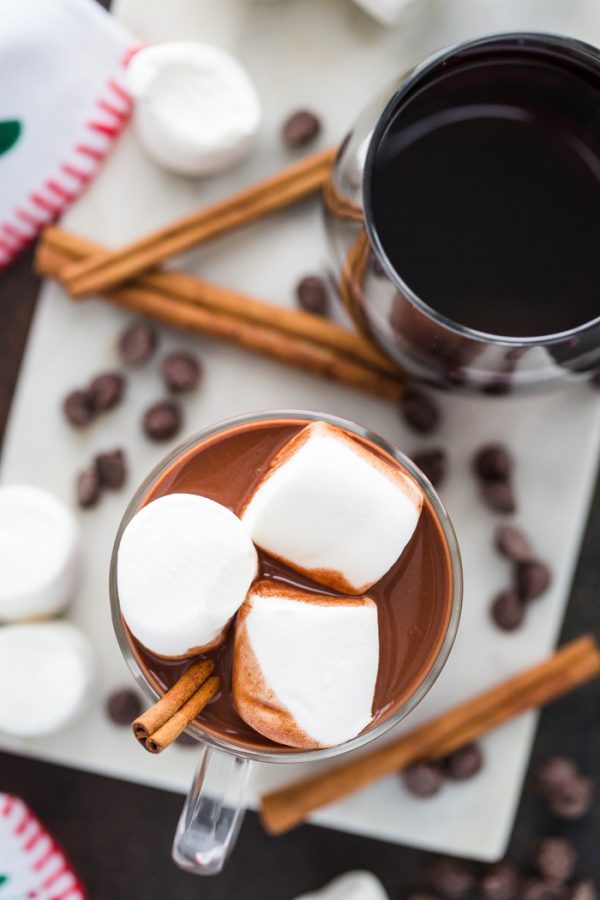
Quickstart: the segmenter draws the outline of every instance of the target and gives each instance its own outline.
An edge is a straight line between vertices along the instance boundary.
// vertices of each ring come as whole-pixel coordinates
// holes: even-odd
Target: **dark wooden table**
[[[93,899],[113,900],[179,900],[201,897],[211,900],[288,900],[301,892],[316,888],[349,868],[368,868],[380,877],[393,900],[401,900],[411,887],[420,883],[428,854],[373,840],[306,825],[276,840],[265,835],[254,813],[248,813],[239,842],[225,873],[213,879],[200,879],[177,870],[170,861],[170,844],[183,799],[178,795],[0,753],[0,790],[20,794],[33,808],[66,849]],[[600,706],[597,682],[554,704],[542,714],[531,766],[553,752],[573,754],[585,772],[600,780]],[[31,271],[31,254],[27,254],[0,278],[0,439],[3,431],[39,286]],[[600,799],[594,811],[580,822],[568,824],[554,820],[537,797],[527,786],[521,802],[509,856],[526,865],[541,834],[566,834],[574,839],[580,851],[580,874],[600,879]],[[583,632],[600,633],[600,493],[597,489],[580,559],[562,638],[566,640]]]

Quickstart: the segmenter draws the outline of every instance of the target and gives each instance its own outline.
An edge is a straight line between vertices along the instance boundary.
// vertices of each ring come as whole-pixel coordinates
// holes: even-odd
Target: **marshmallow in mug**
[[[352,739],[370,724],[379,662],[378,607],[369,597],[348,598],[319,595],[296,589],[284,584],[264,581],[254,585],[236,619],[233,672],[233,702],[243,720],[259,733],[278,743],[306,749],[337,745]]]
[[[80,539],[77,521],[70,509],[50,492],[35,486],[20,484],[0,486],[0,621],[14,621],[53,616],[63,610],[75,592],[80,572]]]
[[[304,574],[334,589],[353,594],[362,594],[383,577],[400,556],[414,533],[423,506],[423,495],[417,483],[400,469],[376,455],[340,429],[323,422],[315,422],[307,426],[278,452],[241,513],[241,519],[255,543],[268,553]]]
[[[129,63],[128,74],[130,90],[135,100],[134,127],[141,145],[151,159],[173,172],[189,176],[209,175],[230,167],[246,156],[252,148],[261,122],[260,101],[248,74],[231,54],[217,47],[198,42],[169,42],[148,47],[138,52]]]
[[[55,621],[26,624],[12,624],[0,628],[0,731],[19,737],[35,737],[48,735],[64,728],[85,710],[93,680],[92,649],[88,640],[81,630],[71,623]]]
[[[295,900],[388,900],[388,895],[378,878],[368,871],[357,870],[348,872],[336,878],[320,890],[299,896]]]
[[[117,563],[117,583],[121,612],[130,632],[150,651],[164,658],[184,658],[208,651],[223,641],[230,620],[241,605],[257,573],[258,563],[256,549],[237,516],[217,502],[195,494],[172,493],[152,501],[136,513],[125,528],[120,542]]]

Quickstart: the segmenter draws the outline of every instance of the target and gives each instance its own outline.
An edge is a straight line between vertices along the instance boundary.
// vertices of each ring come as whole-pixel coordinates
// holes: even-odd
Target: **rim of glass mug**
[[[188,728],[201,743],[245,759],[264,762],[303,762],[331,757],[360,747],[382,735],[408,715],[428,692],[444,667],[454,643],[461,613],[463,580],[460,552],[455,532],[447,512],[431,484],[410,459],[380,436],[353,422],[328,414],[297,410],[270,410],[232,417],[193,434],[175,448],[155,466],[135,492],[124,513],[114,543],[110,566],[109,587],[112,622],[121,652],[138,685],[154,704],[161,696],[145,677],[133,653],[121,617],[117,586],[117,555],[122,534],[151,486],[178,457],[209,438],[238,426],[280,419],[307,421],[321,420],[349,431],[371,442],[392,456],[412,475],[423,490],[435,513],[447,546],[452,581],[450,612],[447,629],[435,659],[415,691],[396,711],[377,725],[343,744],[316,750],[297,751],[276,747],[272,750],[257,750],[229,742],[203,729],[199,721],[194,721]]]
[[[583,41],[554,33],[536,32],[501,32],[456,43],[437,51],[419,63],[406,74],[381,111],[370,137],[362,175],[362,193],[365,225],[370,243],[375,250],[388,278],[406,298],[432,320],[461,336],[501,346],[525,347],[556,344],[579,336],[598,327],[600,323],[600,314],[595,318],[566,331],[530,337],[504,336],[472,329],[441,314],[431,307],[408,286],[390,262],[381,243],[373,220],[370,190],[371,177],[377,147],[393,113],[398,104],[412,87],[446,60],[465,50],[505,41],[520,45],[545,43],[574,54],[594,63],[600,73],[600,49]]]

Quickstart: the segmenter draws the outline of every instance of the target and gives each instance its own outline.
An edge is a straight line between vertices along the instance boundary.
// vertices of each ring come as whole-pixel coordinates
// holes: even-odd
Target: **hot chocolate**
[[[397,559],[379,580],[359,577],[356,584],[370,583],[363,592],[370,599],[359,601],[368,607],[376,606],[376,630],[380,637],[370,727],[380,723],[405,703],[427,676],[443,644],[450,618],[453,588],[450,556],[443,529],[426,495],[413,532],[400,539]],[[195,494],[215,501],[241,517],[267,481],[265,477],[285,446],[308,426],[311,420],[279,419],[242,423],[216,434],[182,452],[149,487],[138,508],[170,495]],[[283,753],[294,748],[273,741],[258,732],[240,717],[234,704],[232,675],[235,629],[232,624],[221,644],[206,652],[215,661],[222,687],[218,696],[203,710],[199,718],[203,730],[234,745],[253,750],[276,749]],[[285,599],[332,600],[331,605],[353,610],[353,592],[346,583],[342,589],[324,583],[316,569],[313,576],[259,548],[262,542],[253,534],[259,558],[254,584],[263,592],[280,595]],[[127,631],[133,653],[146,678],[161,693],[176,682],[189,663],[189,659],[166,659],[149,650]],[[344,441],[350,440],[360,456],[366,452],[377,466],[404,480],[416,496],[421,491],[397,461],[375,445],[357,435],[337,431]],[[365,535],[368,539],[369,526],[367,521]]]

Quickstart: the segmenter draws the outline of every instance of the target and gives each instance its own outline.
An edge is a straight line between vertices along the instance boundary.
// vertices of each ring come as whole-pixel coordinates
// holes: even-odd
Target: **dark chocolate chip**
[[[88,389],[91,405],[94,412],[100,412],[111,409],[118,404],[122,396],[125,382],[123,376],[117,372],[107,372],[99,375],[92,379]]]
[[[124,483],[126,476],[126,464],[124,452],[119,449],[98,454],[95,459],[95,466],[102,486],[114,489],[120,488]]]
[[[522,601],[526,602],[537,598],[545,592],[551,583],[551,575],[549,567],[544,563],[538,560],[517,565],[516,577],[517,590]]]
[[[108,716],[115,724],[124,726],[129,725],[139,716],[142,710],[142,703],[140,697],[135,691],[128,689],[120,689],[112,692],[106,700],[105,709]]]
[[[480,889],[482,897],[486,900],[516,900],[520,887],[521,877],[517,868],[509,862],[504,861],[489,867],[485,872],[480,881]]]
[[[504,514],[511,514],[515,512],[517,507],[514,491],[510,482],[497,480],[497,481],[486,480],[481,482],[481,495],[485,502],[493,511]]]
[[[157,342],[156,332],[152,326],[145,322],[133,322],[121,336],[119,342],[119,351],[123,364],[130,368],[134,368],[142,365],[148,361],[154,352]]]
[[[153,440],[158,441],[166,440],[172,437],[180,430],[182,423],[182,416],[179,408],[173,401],[159,401],[151,406],[145,413],[143,419],[143,429],[147,436]]]
[[[415,453],[412,457],[413,461],[435,487],[439,487],[445,478],[447,466],[447,456],[445,450],[441,448],[432,448]]]
[[[589,380],[589,384],[596,390],[600,389],[600,370],[599,370],[593,374]]]
[[[526,535],[518,528],[512,525],[502,525],[497,528],[495,536],[495,543],[496,547],[500,553],[512,561],[519,563],[531,562],[534,558],[533,550],[530,542]]]
[[[566,891],[564,885],[556,881],[545,879],[529,879],[523,887],[519,900],[566,900]]]
[[[184,731],[180,734],[176,740],[176,744],[181,747],[190,748],[199,746],[198,741],[191,735]]]
[[[299,110],[289,115],[284,122],[281,131],[282,140],[290,147],[300,147],[306,145],[316,138],[321,130],[321,122],[318,116],[314,113],[308,110]]]
[[[588,813],[592,807],[595,789],[594,784],[589,778],[579,776],[554,788],[548,795],[548,801],[551,811],[560,818],[570,820],[579,819]]]
[[[413,795],[424,798],[433,796],[438,793],[443,785],[445,778],[441,766],[436,762],[423,761],[415,764],[406,769],[402,774],[403,781],[406,788]]]
[[[494,396],[503,396],[511,393],[513,386],[513,380],[511,374],[507,372],[498,374],[481,388],[481,392],[487,395]]]
[[[298,283],[296,287],[296,295],[298,303],[302,308],[311,313],[323,316],[327,315],[328,309],[328,298],[326,285],[323,279],[318,276],[313,275],[309,275],[302,278]]]
[[[577,853],[573,844],[568,839],[557,837],[547,837],[540,842],[536,855],[536,865],[539,872],[544,878],[564,882],[568,881],[574,873],[577,860]]]
[[[193,355],[182,352],[174,352],[164,357],[161,363],[161,375],[168,390],[174,393],[188,392],[196,388],[201,376],[201,367],[198,361]]]
[[[493,601],[490,608],[490,613],[493,620],[498,627],[505,631],[512,631],[518,628],[522,624],[524,617],[524,607],[516,591],[510,589],[506,589],[498,594]]]
[[[473,463],[474,469],[477,475],[484,480],[499,480],[505,482],[510,478],[514,464],[512,455],[505,445],[498,443],[494,443],[483,446],[476,454]]]
[[[537,770],[535,774],[535,779],[540,792],[547,797],[557,788],[579,778],[579,771],[575,762],[569,757],[556,755],[548,758]]]
[[[405,422],[414,430],[421,433],[429,433],[435,430],[441,419],[441,412],[436,402],[427,394],[415,387],[407,387],[400,402],[400,411]]]
[[[436,891],[449,900],[460,900],[471,892],[475,884],[475,875],[473,867],[467,862],[457,859],[446,857],[439,857],[432,862],[430,869],[430,882]]]
[[[445,772],[448,778],[458,781],[466,780],[475,776],[481,769],[483,765],[483,754],[479,745],[474,742],[458,750],[444,758],[443,763]]]
[[[86,509],[95,506],[99,499],[101,487],[99,477],[95,469],[87,469],[79,474],[77,481],[77,500],[80,507]]]
[[[577,883],[573,885],[568,895],[568,900],[599,900],[599,895],[594,883],[590,880],[586,880]]]
[[[91,399],[89,392],[85,390],[74,390],[67,395],[63,403],[63,411],[68,421],[73,425],[78,428],[86,426],[92,420],[94,412],[92,408]]]
[[[372,253],[370,258],[371,264],[371,270],[374,276],[378,278],[382,278],[386,276],[385,270],[378,256]]]

